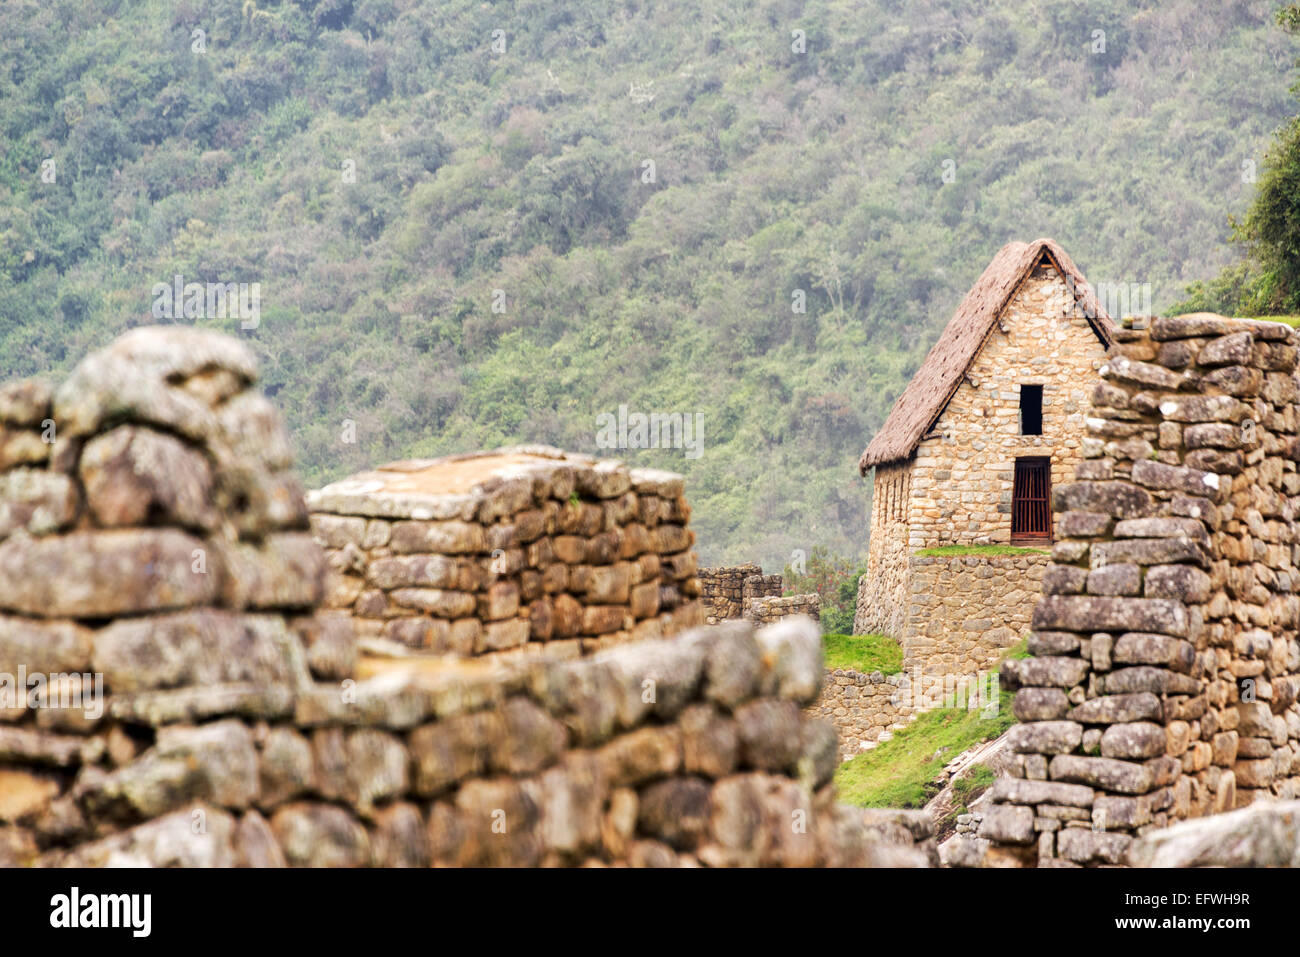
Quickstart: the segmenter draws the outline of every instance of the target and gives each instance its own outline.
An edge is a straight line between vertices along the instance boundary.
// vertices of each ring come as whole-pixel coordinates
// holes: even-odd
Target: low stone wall
[[[1136,839],[1173,821],[1300,795],[1300,653],[1296,515],[1300,509],[1300,425],[1297,421],[1297,334],[1285,325],[1199,314],[1154,320],[1150,330],[1124,329],[1095,389],[1076,482],[1054,490],[1060,533],[1033,618],[1032,658],[1006,663],[1003,676],[1015,686],[1014,777],[998,781],[978,833],[992,843],[985,862],[1057,866],[1125,863]]]
[[[936,861],[928,818],[918,813],[866,811],[836,804],[831,777],[837,762],[833,730],[800,712],[820,688],[819,638],[811,623],[792,621],[757,632],[747,623],[698,630],[675,639],[627,644],[578,661],[433,659],[364,662],[356,682],[316,683],[295,662],[294,643],[252,647],[267,671],[261,680],[135,691],[126,677],[110,682],[106,720],[50,729],[31,723],[0,730],[0,810],[18,826],[0,827],[1,864],[49,866],[550,866],[616,864],[642,866],[929,866]],[[173,649],[172,660],[197,677],[221,667],[230,650],[193,642]]]
[[[745,578],[742,593],[742,606],[744,600],[757,599],[767,597],[780,597],[784,590],[783,576],[779,574],[769,575],[755,574]]]
[[[746,597],[743,604],[742,615],[744,619],[762,623],[770,623],[791,615],[805,615],[818,622],[820,614],[820,596],[815,593],[782,597]]]
[[[917,710],[905,704],[899,688],[907,681],[903,675],[866,674],[847,669],[826,670],[822,691],[816,702],[806,710],[809,716],[830,722],[836,728],[839,744],[839,760],[844,761],[888,738],[893,731],[910,722]]]
[[[332,571],[326,605],[352,614],[359,637],[465,656],[524,650],[573,657],[628,640],[665,637],[703,622],[694,541],[681,476],[539,446],[523,446],[445,458],[392,463],[310,493],[312,530],[327,553]]]
[[[806,615],[817,621],[820,615],[820,596],[816,594],[783,596],[784,587],[782,575],[762,575],[760,566],[752,563],[748,565],[699,569],[701,598],[706,624],[717,624],[723,621],[742,619],[765,623],[769,623],[791,615]]]
[[[752,578],[763,578],[761,567],[753,562],[743,565],[702,568],[697,571],[706,624],[742,618],[743,601],[746,596],[746,580]],[[783,589],[778,582],[775,591],[768,594],[780,595]],[[748,597],[759,597],[757,590],[752,590]]]
[[[904,670],[920,667],[925,674],[973,676],[984,670],[996,670],[1006,651],[1027,636],[1050,556],[1047,552],[997,556],[913,556],[910,560],[909,593],[900,642],[904,650]]]

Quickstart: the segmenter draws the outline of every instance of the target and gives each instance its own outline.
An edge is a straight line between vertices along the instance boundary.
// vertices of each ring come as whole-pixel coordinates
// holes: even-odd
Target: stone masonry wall
[[[1048,553],[1025,552],[1017,555],[963,556],[913,556],[910,563],[910,590],[900,642],[904,652],[904,670],[920,668],[925,675],[973,675],[996,668],[1008,649],[1027,637],[1033,610],[1039,598],[1041,581],[1050,558]]]
[[[815,629],[793,622],[755,633],[748,622],[692,632],[677,639],[630,643],[575,662],[532,657],[508,663],[446,658],[415,668],[401,662],[348,685],[314,682],[301,675],[255,682],[261,701],[237,700],[228,684],[111,695],[110,716],[131,701],[130,719],[94,728],[0,730],[6,773],[42,782],[16,794],[0,788],[0,808],[19,823],[0,827],[7,866],[550,866],[620,864],[635,866],[928,866],[935,860],[930,823],[922,814],[849,808],[834,801],[835,740],[829,725],[802,717],[799,706],[815,696],[821,667]],[[227,650],[192,644],[184,651],[195,674]]]
[[[1285,325],[1198,314],[1154,320],[1149,330],[1125,330],[1095,389],[1076,482],[1056,489],[1060,535],[1033,620],[1032,658],[1005,664],[1004,677],[1018,686],[1011,745],[1017,756],[1016,777],[997,782],[979,836],[992,842],[985,862],[1059,866],[1125,863],[1134,838],[1175,820],[1300,795],[1300,649],[1296,517],[1300,494],[1295,332]]]
[[[760,566],[750,563],[745,565],[699,569],[701,598],[707,624],[716,624],[726,620],[744,619],[762,623],[770,623],[790,615],[806,615],[817,621],[820,614],[820,595],[812,594],[783,596],[784,584],[782,575],[763,575]]]
[[[762,623],[770,623],[791,615],[803,615],[817,621],[820,614],[820,596],[813,593],[809,594],[780,597],[747,597],[744,601],[742,615],[744,619]]]
[[[55,390],[31,381],[0,387],[0,420],[10,455],[0,479],[0,866],[715,865],[925,866],[936,862],[929,819],[919,812],[867,811],[837,805],[831,780],[837,752],[833,728],[800,713],[820,692],[822,665],[818,628],[803,617],[758,630],[745,621],[622,645],[574,661],[552,656],[455,658],[388,642],[386,655],[359,654],[350,614],[316,611],[325,589],[326,557],[307,531],[307,511],[278,414],[252,387],[257,372],[250,352],[234,340],[182,327],[135,330],[86,360]],[[55,438],[41,445],[11,436],[30,432]],[[436,514],[409,522],[451,521]]]
[[[862,576],[855,606],[854,634],[878,633],[896,636],[902,633],[908,594],[909,559],[911,555],[908,517],[911,467],[909,463],[878,466],[873,475],[872,502],[868,548],[868,573]]]
[[[742,594],[742,609],[744,600],[768,597],[780,597],[784,589],[783,577],[779,574],[769,575],[764,575],[760,573],[745,577]]]
[[[849,669],[827,670],[821,695],[806,711],[809,716],[828,721],[835,727],[838,736],[840,761],[845,760],[886,740],[915,716],[917,710],[904,702],[907,677],[899,674],[886,676],[879,672],[865,674]]]
[[[713,624],[742,617],[746,579],[763,576],[761,567],[753,562],[739,566],[727,566],[698,569],[698,576],[706,623]],[[779,584],[771,594],[780,595],[783,587]]]
[[[529,651],[574,657],[626,640],[665,637],[703,622],[694,543],[681,476],[536,446],[522,446],[447,458],[392,463],[310,493],[312,531],[326,551],[333,571],[326,605],[351,613],[361,639],[381,639],[412,647],[464,655]]]
[[[1013,298],[932,431],[933,437],[922,439],[912,460],[907,520],[910,551],[948,544],[1006,544],[1010,543],[1012,484],[1016,457],[1050,456],[1052,484],[1069,481],[1080,458],[1088,391],[1105,357],[1105,348],[1079,310],[1061,277],[1049,268],[1028,278]],[[1042,384],[1042,435],[1021,435],[1020,386]]]

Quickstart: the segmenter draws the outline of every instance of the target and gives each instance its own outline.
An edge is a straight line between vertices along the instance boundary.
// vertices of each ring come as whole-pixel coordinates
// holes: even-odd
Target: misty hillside
[[[13,0],[0,9],[0,376],[59,372],[127,327],[152,323],[155,283],[260,283],[258,326],[240,331],[238,319],[176,319],[238,332],[263,357],[263,385],[287,415],[307,482],[316,485],[383,460],[534,440],[597,453],[597,417],[619,409],[699,416],[702,454],[679,449],[612,454],[686,473],[703,561],[758,560],[777,571],[796,547],[864,555],[869,484],[856,475],[855,460],[966,290],[1004,241],[1054,236],[1094,282],[1150,283],[1158,310],[1230,261],[1227,215],[1244,209],[1271,132],[1291,114],[1296,42],[1271,24],[1272,2],[1180,0],[864,0],[471,2],[467,0],[207,0],[104,2]]]

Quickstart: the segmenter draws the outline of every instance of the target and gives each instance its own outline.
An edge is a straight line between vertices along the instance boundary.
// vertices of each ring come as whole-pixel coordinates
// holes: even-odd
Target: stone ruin
[[[1149,329],[1123,329],[1095,388],[1076,482],[1054,490],[1060,531],[1033,620],[1029,659],[1006,661],[1002,677],[1014,687],[1017,724],[1010,733],[1015,776],[997,781],[975,842],[959,848],[953,862],[1019,866],[1242,863],[1243,848],[1277,844],[1265,836],[1251,846],[1239,829],[1257,825],[1263,834],[1291,834],[1289,851],[1261,853],[1260,862],[1282,863],[1300,847],[1295,837],[1300,805],[1285,803],[1300,797],[1300,592],[1300,471],[1296,333],[1283,324],[1198,314],[1153,320]],[[1168,823],[1245,808],[1241,815],[1160,832]]]
[[[922,812],[864,811],[837,804],[830,779],[837,762],[834,730],[800,712],[822,687],[820,640],[814,623],[795,617],[761,630],[746,620],[654,638],[673,622],[632,612],[634,587],[677,588],[689,606],[688,557],[659,563],[660,578],[628,568],[628,599],[583,605],[620,609],[617,632],[593,612],[593,647],[514,655],[494,652],[486,636],[498,621],[509,648],[535,643],[534,614],[528,553],[563,520],[561,465],[502,479],[502,499],[518,507],[494,513],[431,513],[342,514],[317,525],[335,565],[386,595],[403,613],[372,618],[321,608],[329,585],[326,553],[311,538],[305,496],[290,467],[290,446],[278,414],[256,390],[255,360],[239,342],[211,333],[170,327],[135,330],[83,361],[57,390],[28,380],[0,390],[0,865],[346,866],[351,865],[927,865],[937,862],[930,822]],[[433,548],[447,521],[465,522],[510,557],[465,588],[481,630],[455,624],[472,615],[465,599],[449,614],[395,597],[396,588],[436,590],[470,553]],[[582,538],[604,540],[610,515],[625,515],[628,492],[678,505],[673,477],[634,489],[631,473],[593,464],[609,495],[575,486],[581,517],[599,500],[602,526]],[[682,554],[688,545],[683,505],[673,541],[651,537],[652,550],[630,557],[610,540],[611,559]],[[423,549],[375,554],[372,518]],[[621,631],[629,640],[602,649],[598,638]],[[387,592],[374,566],[392,558]],[[542,535],[519,530],[541,512]],[[486,651],[476,658],[436,654],[438,650]],[[384,631],[396,619],[425,621]],[[577,561],[563,563],[571,586]]]
[[[545,653],[550,656],[578,657],[624,641],[666,637],[703,622],[693,534],[681,476],[539,446],[522,446],[437,459],[397,462],[339,481],[309,495],[312,530],[325,549],[331,568],[326,605],[352,615],[359,638],[460,655]]]
[[[700,569],[698,574],[706,624],[716,624],[723,621],[741,619],[759,622],[771,622],[790,615],[807,615],[815,621],[820,619],[820,595],[814,594],[783,596],[784,584],[782,575],[763,575],[760,565],[749,563],[741,566],[723,566]]]
[[[713,624],[742,618],[743,602],[746,597],[779,596],[783,590],[783,584],[780,576],[763,576],[761,567],[753,562],[738,566],[723,566],[700,569],[698,574],[707,624]]]

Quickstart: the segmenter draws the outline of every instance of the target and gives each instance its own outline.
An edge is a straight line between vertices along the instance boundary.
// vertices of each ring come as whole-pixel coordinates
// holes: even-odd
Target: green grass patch
[[[945,765],[960,753],[979,743],[999,736],[1014,723],[1011,692],[1001,691],[997,716],[983,717],[981,710],[953,709],[936,709],[923,714],[888,741],[843,763],[836,772],[835,779],[839,800],[853,805],[870,807],[921,808],[931,796],[931,784]]]
[[[1048,553],[1051,549],[1003,545],[947,545],[917,550],[914,554],[919,557],[982,556],[1008,556],[1030,554],[1041,554]]]
[[[1300,328],[1300,315],[1286,315],[1282,316],[1266,316],[1252,317],[1260,320],[1283,323],[1295,328]]]
[[[964,806],[966,801],[974,794],[985,789],[993,784],[996,776],[993,770],[983,765],[975,765],[973,769],[964,776],[953,779],[951,783],[953,790],[962,801]]]
[[[902,670],[903,654],[900,644],[887,635],[879,634],[858,635],[826,634],[822,638],[825,668],[834,669],[846,669],[868,674],[879,671],[887,675],[896,673]]]
[[[986,765],[977,764],[970,768],[963,776],[952,779],[950,783],[954,796],[954,806],[950,813],[937,823],[941,839],[952,833],[955,829],[957,817],[969,812],[969,805],[973,802],[993,784],[996,779],[996,773]]]

